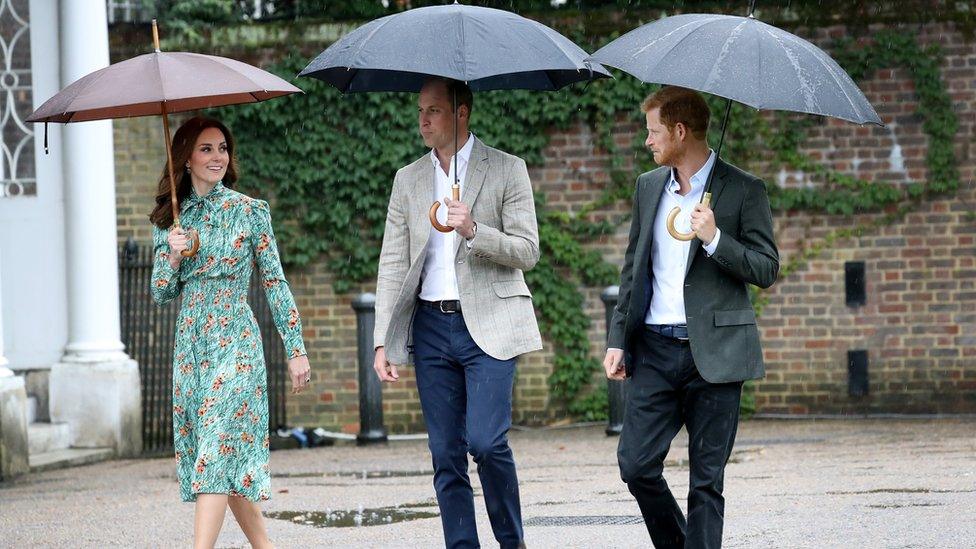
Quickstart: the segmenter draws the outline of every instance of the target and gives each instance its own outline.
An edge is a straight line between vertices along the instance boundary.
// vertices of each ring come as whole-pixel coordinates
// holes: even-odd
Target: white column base
[[[71,433],[71,446],[81,448],[109,447],[115,450],[117,455],[124,457],[138,456],[142,449],[142,436],[141,390],[137,363],[129,359],[105,362],[61,362],[53,366],[49,377],[50,411],[51,421],[55,423],[68,423]]]
[[[23,377],[14,375],[12,371],[0,365],[0,479],[8,479],[29,472],[29,463],[26,412],[27,397]]]

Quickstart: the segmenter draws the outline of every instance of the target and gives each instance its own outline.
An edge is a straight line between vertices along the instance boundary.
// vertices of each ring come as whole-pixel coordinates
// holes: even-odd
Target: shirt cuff
[[[713,255],[717,249],[718,244],[720,239],[721,233],[720,229],[716,228],[716,232],[715,236],[712,240],[708,245],[703,245],[703,248],[709,257]]]
[[[608,346],[607,351],[623,351],[623,349],[613,347],[609,347]]]
[[[170,264],[168,254],[166,259],[161,259],[156,268],[158,272],[159,278],[171,279],[177,273],[177,269],[173,269],[172,265]]]
[[[477,224],[475,224],[475,232],[471,239],[464,239],[465,241],[465,245],[468,250],[472,249],[474,241],[477,236]]]

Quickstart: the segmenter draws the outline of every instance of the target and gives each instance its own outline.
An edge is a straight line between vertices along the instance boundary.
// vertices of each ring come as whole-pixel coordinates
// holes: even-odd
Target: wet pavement
[[[764,420],[743,422],[726,476],[725,547],[872,548],[976,547],[976,419],[862,420]],[[272,452],[273,499],[262,504],[272,539],[278,547],[440,547],[442,542],[425,441],[410,441],[363,449],[350,445]],[[194,505],[179,502],[172,459],[118,460],[34,475],[0,485],[0,547],[189,547]],[[617,475],[614,438],[605,437],[602,426],[512,432],[511,439],[519,469],[527,546],[532,547],[650,547],[636,504]],[[683,432],[674,443],[664,474],[683,508],[688,484],[686,438]],[[471,469],[483,546],[495,547],[475,471]],[[230,512],[216,547],[249,547]]]

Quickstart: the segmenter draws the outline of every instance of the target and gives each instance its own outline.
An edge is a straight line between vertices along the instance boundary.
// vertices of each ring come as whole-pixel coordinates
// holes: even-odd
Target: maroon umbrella
[[[156,115],[163,117],[174,226],[180,228],[175,180],[173,172],[168,114],[214,107],[263,101],[277,97],[302,92],[299,88],[272,74],[247,64],[228,58],[181,52],[160,52],[156,20],[152,22],[155,52],[117,63],[89,74],[71,84],[43,104],[28,118],[27,122],[66,123]],[[187,257],[195,255],[200,245],[198,233],[191,231],[192,246],[182,254]],[[47,142],[45,128],[45,150]]]

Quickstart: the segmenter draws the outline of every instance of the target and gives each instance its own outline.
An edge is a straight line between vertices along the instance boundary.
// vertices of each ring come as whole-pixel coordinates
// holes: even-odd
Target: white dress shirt
[[[675,218],[675,228],[682,233],[690,231],[690,216],[695,205],[700,202],[710,171],[715,162],[715,154],[712,150],[709,156],[702,168],[690,178],[691,190],[684,196],[678,194],[680,187],[672,167],[670,181],[665,185],[653,226],[653,241],[651,253],[652,281],[652,296],[650,306],[645,317],[645,324],[662,325],[687,324],[684,301],[684,282],[691,241],[680,241],[670,236],[666,225],[668,213],[676,206],[681,207],[681,213]],[[709,256],[713,254],[717,248],[721,233],[716,227],[716,234],[710,244],[702,247]]]
[[[422,271],[422,284],[419,298],[428,301],[455,300],[459,299],[455,267],[455,253],[458,235],[456,231],[442,233],[431,227],[431,235],[427,247],[425,260]],[[458,167],[458,181],[462,188],[475,137],[469,132],[465,143],[454,157],[448,173],[444,172],[435,150],[431,150],[430,157],[434,167],[434,201],[442,201],[444,197],[451,197],[451,188],[455,179],[454,174],[455,163]],[[438,221],[442,224],[446,223],[448,207],[443,202],[437,213]]]

